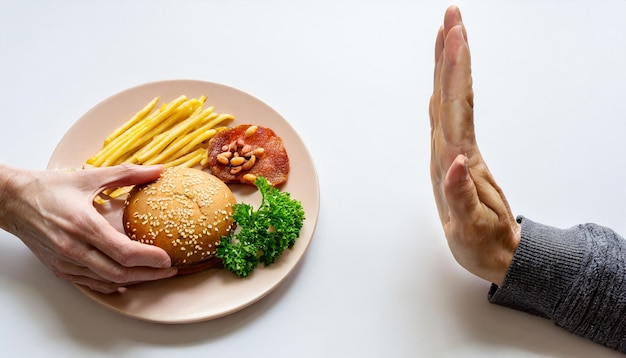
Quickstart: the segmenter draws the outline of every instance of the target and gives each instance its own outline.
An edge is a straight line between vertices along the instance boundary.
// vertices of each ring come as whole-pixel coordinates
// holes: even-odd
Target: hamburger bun
[[[179,167],[172,167],[164,170],[159,179],[149,183],[135,186],[126,199],[123,210],[123,224],[126,235],[133,240],[143,243],[157,246],[165,250],[171,258],[173,266],[178,267],[178,274],[187,274],[199,271],[219,264],[219,260],[215,258],[216,251],[222,237],[228,235],[235,226],[232,215],[236,199],[226,184],[213,175],[198,169]]]

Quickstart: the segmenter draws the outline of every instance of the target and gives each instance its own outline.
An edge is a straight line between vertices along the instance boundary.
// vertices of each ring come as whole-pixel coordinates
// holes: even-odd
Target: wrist
[[[521,225],[515,220],[514,223],[511,227],[511,229],[503,241],[503,246],[499,255],[496,256],[496,259],[492,268],[492,277],[488,280],[497,285],[501,285],[504,281],[507,275],[521,239]]]
[[[0,164],[0,229],[11,231],[9,228],[11,220],[10,220],[13,211],[12,209],[15,205],[16,193],[19,189],[19,182],[18,178],[22,170],[4,164]]]
[[[492,288],[488,296],[491,302],[511,307],[547,317],[553,315],[558,305],[563,303],[565,298],[568,294],[576,296],[572,289],[572,283],[577,282],[588,282],[583,279],[584,271],[591,272],[599,283],[601,274],[604,270],[595,268],[595,264],[601,265],[604,261],[591,259],[588,255],[595,253],[594,248],[601,246],[607,249],[597,253],[601,257],[611,250],[598,241],[598,237],[592,237],[584,226],[579,225],[566,229],[561,229],[534,222],[527,218],[519,216],[518,221],[521,225],[521,239],[512,264],[503,283]],[[596,233],[600,232],[597,226],[591,231]],[[612,241],[617,245],[619,240]],[[605,272],[617,272],[611,270]]]

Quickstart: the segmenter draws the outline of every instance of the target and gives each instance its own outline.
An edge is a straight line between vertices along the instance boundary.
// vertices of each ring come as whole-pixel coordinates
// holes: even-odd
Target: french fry
[[[133,187],[132,185],[130,186],[125,186],[117,188],[111,191],[107,194],[110,198],[117,198],[123,195],[125,195],[129,193],[132,189]]]
[[[176,159],[193,150],[204,142],[208,140],[219,131],[227,129],[227,127],[215,128],[219,125],[235,118],[229,114],[222,114],[218,115],[214,113],[205,120],[206,123],[183,136],[177,138],[158,154],[145,162],[145,164],[150,164],[165,163]]]
[[[143,138],[136,139],[141,143],[142,147],[133,152],[128,161],[138,164],[143,164],[146,157],[145,153],[153,150],[156,145],[155,139],[159,138],[163,133],[178,125],[189,117],[190,113],[196,113],[202,109],[202,103],[195,99],[189,101],[185,106],[180,108],[179,110],[168,118],[162,123],[147,133],[144,133]],[[143,145],[149,142],[149,145]]]
[[[203,157],[203,156],[207,155],[207,151],[203,148],[199,148],[194,151],[183,156],[173,161],[164,164],[165,167],[182,166],[192,167],[200,163]]]
[[[151,164],[170,161],[182,156],[186,153],[188,153],[213,136],[218,132],[215,128],[201,131],[194,136],[195,132],[185,136],[184,138],[171,145],[164,151],[149,161],[145,164]]]
[[[164,145],[169,139],[173,140],[165,146],[159,146],[160,151],[149,157],[151,158],[145,160],[145,164],[150,164],[163,163],[172,160],[192,151],[198,145],[212,136],[215,132],[209,122],[195,130],[182,135],[162,139]],[[208,120],[212,117],[218,117],[218,114],[212,114],[204,120]],[[187,145],[190,143],[196,143],[192,145]],[[168,135],[168,133],[164,133],[164,135]]]
[[[176,141],[176,142],[167,147],[166,151],[162,152],[155,158],[153,158],[155,162],[172,160],[169,158],[175,158],[189,152],[202,143],[208,140],[219,131],[227,129],[225,126],[216,128],[216,126],[235,118],[230,115],[219,115],[213,120],[200,127]],[[177,150],[176,152],[172,154],[173,150]]]
[[[179,137],[185,135],[189,129],[195,126],[199,123],[206,117],[211,115],[213,111],[213,107],[209,107],[196,115],[188,118],[188,119],[179,123],[173,128],[154,137],[153,142],[145,152],[139,153],[133,158],[142,163],[162,150],[174,140]]]
[[[146,117],[153,109],[156,105],[159,99],[159,95],[152,100],[143,108],[138,112],[128,121],[117,129],[106,138],[104,142],[103,146],[105,146],[120,135],[135,125]]]

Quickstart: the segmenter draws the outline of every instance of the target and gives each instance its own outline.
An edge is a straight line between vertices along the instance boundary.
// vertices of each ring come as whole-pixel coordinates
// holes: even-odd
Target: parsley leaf
[[[261,263],[267,266],[275,262],[287,248],[293,247],[302,227],[305,216],[301,202],[291,198],[290,193],[280,191],[276,188],[271,186],[264,177],[260,176],[254,181],[262,196],[261,204],[256,211],[250,204],[240,203],[235,204],[233,216],[239,230],[231,232],[229,236],[223,237],[217,249],[217,257],[221,259],[225,268],[241,277],[246,277]]]

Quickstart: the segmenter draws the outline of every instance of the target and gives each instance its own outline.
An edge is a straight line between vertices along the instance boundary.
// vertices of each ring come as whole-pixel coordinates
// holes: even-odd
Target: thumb
[[[454,160],[449,168],[444,181],[444,192],[449,209],[451,218],[455,218],[462,221],[472,216],[473,212],[479,203],[479,200],[475,185],[469,174],[468,157],[463,154],[459,154]]]
[[[86,175],[92,176],[90,181],[93,183],[98,183],[99,190],[112,187],[120,187],[129,185],[133,185],[145,183],[155,180],[160,176],[164,168],[162,165],[147,165],[123,164],[122,165],[109,167],[96,168],[84,171]]]

